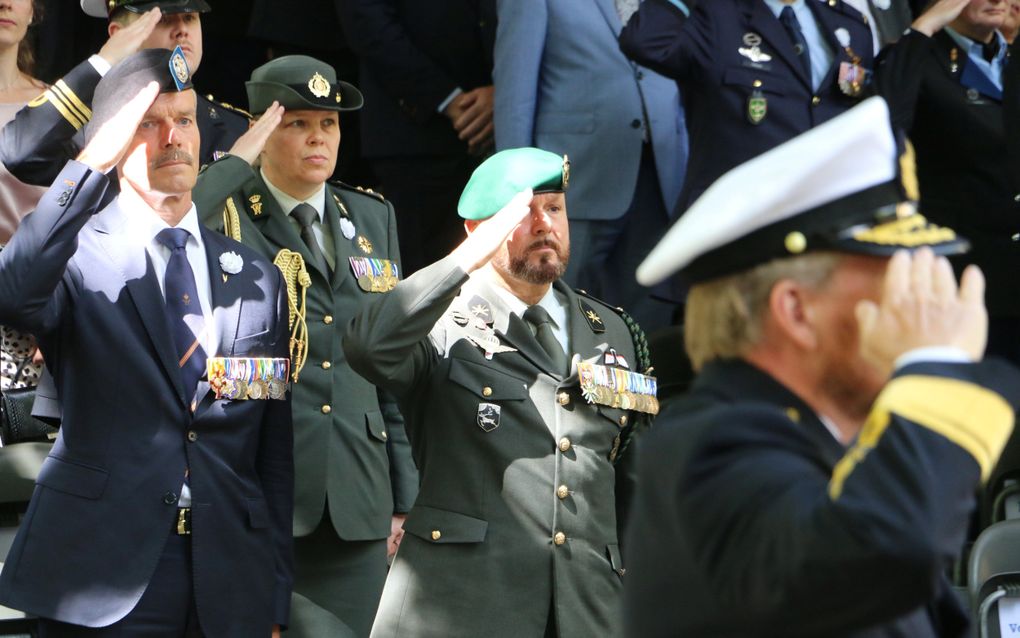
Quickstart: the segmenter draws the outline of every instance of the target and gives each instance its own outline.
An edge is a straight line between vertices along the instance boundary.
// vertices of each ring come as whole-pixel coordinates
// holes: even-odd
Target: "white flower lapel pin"
[[[229,275],[239,274],[243,267],[243,258],[235,252],[231,251],[220,254],[219,263],[221,268],[224,273],[223,278],[225,283]]]

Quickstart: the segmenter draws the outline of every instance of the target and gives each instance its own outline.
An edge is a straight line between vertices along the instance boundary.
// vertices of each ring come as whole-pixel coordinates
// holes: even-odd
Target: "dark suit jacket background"
[[[350,43],[360,56],[361,88],[365,96],[365,107],[362,113],[363,154],[369,158],[417,155],[464,155],[467,145],[458,139],[448,119],[436,109],[457,86],[465,91],[491,84],[496,23],[495,0],[334,0]],[[396,12],[407,36],[391,31],[382,31],[376,26],[389,20]]]

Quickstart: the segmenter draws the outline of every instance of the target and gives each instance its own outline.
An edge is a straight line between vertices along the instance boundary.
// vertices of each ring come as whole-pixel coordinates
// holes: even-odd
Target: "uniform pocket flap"
[[[260,529],[269,527],[269,514],[267,505],[264,499],[259,498],[255,499],[250,498],[247,500],[249,523],[252,529]]]
[[[478,543],[484,540],[488,525],[487,521],[447,510],[423,506],[415,506],[410,513],[404,525],[405,531],[429,542],[440,543]]]
[[[742,67],[729,67],[724,71],[723,84],[734,86],[741,86],[751,90],[756,89],[766,93],[786,94],[790,92],[790,79],[762,70]]]
[[[369,411],[365,413],[368,433],[371,437],[383,442],[387,441],[388,435],[382,413],[379,411]]]
[[[108,472],[101,469],[68,461],[55,456],[49,456],[40,471],[36,481],[38,485],[73,495],[91,499],[98,499],[104,491],[108,476]]]
[[[451,359],[449,375],[449,379],[474,393],[480,398],[488,400],[522,400],[528,398],[528,391],[527,384],[521,379],[478,364],[458,359]]]

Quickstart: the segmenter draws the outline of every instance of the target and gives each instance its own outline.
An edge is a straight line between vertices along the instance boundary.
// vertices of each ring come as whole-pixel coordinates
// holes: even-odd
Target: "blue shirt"
[[[1003,89],[1002,74],[1008,49],[1005,39],[997,30],[993,33],[999,45],[998,52],[991,62],[984,59],[982,44],[960,34],[949,27],[945,27],[946,31],[961,48],[967,52],[969,63],[975,65],[1001,91]]]
[[[788,4],[778,0],[763,0],[778,20],[784,6],[791,6],[800,25],[802,32],[807,43],[811,62],[811,82],[813,90],[817,90],[831,67],[835,56],[829,44],[823,36],[821,29],[812,12],[804,0],[797,0]]]

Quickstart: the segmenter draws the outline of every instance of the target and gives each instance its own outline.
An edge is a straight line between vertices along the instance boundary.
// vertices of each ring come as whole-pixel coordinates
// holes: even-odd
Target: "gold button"
[[[196,442],[198,438],[198,433],[192,430],[187,432],[187,440],[190,442]]]
[[[431,537],[433,541],[439,541],[442,535],[440,531],[440,530],[433,530],[431,533]]]
[[[813,96],[811,102],[812,106],[817,106],[819,105],[821,101],[820,97],[816,96]]]
[[[758,88],[759,88],[762,86],[762,82],[761,81],[756,79],[756,80],[753,81],[753,87]]]
[[[321,411],[324,414],[330,414],[332,410],[331,406],[327,404],[322,406]]]
[[[555,545],[560,546],[564,545],[566,541],[566,535],[562,532],[558,532],[554,535],[553,540]]]
[[[324,370],[328,370],[330,369],[332,365],[330,361],[323,361],[321,365],[321,366]]]
[[[567,406],[570,402],[570,395],[566,392],[560,392],[557,396],[557,402],[562,406]]]
[[[784,241],[785,247],[790,254],[799,254],[805,251],[807,247],[807,239],[805,235],[798,231],[793,231],[787,235]]]
[[[561,452],[565,453],[570,450],[572,445],[570,440],[565,437],[559,440],[558,447]]]
[[[388,438],[388,435],[386,431],[382,431],[381,433],[381,437],[384,441],[385,440]]]
[[[626,425],[628,421],[628,419],[627,415],[621,415],[619,418],[619,423],[621,427]]]
[[[484,397],[489,397],[491,396],[493,392],[491,387],[486,386],[482,389],[482,393]]]
[[[323,323],[327,325],[331,325],[333,322],[333,317],[330,315],[325,315],[323,319]]]
[[[569,490],[567,486],[562,485],[557,488],[556,493],[557,497],[561,500],[566,499],[569,495]]]

